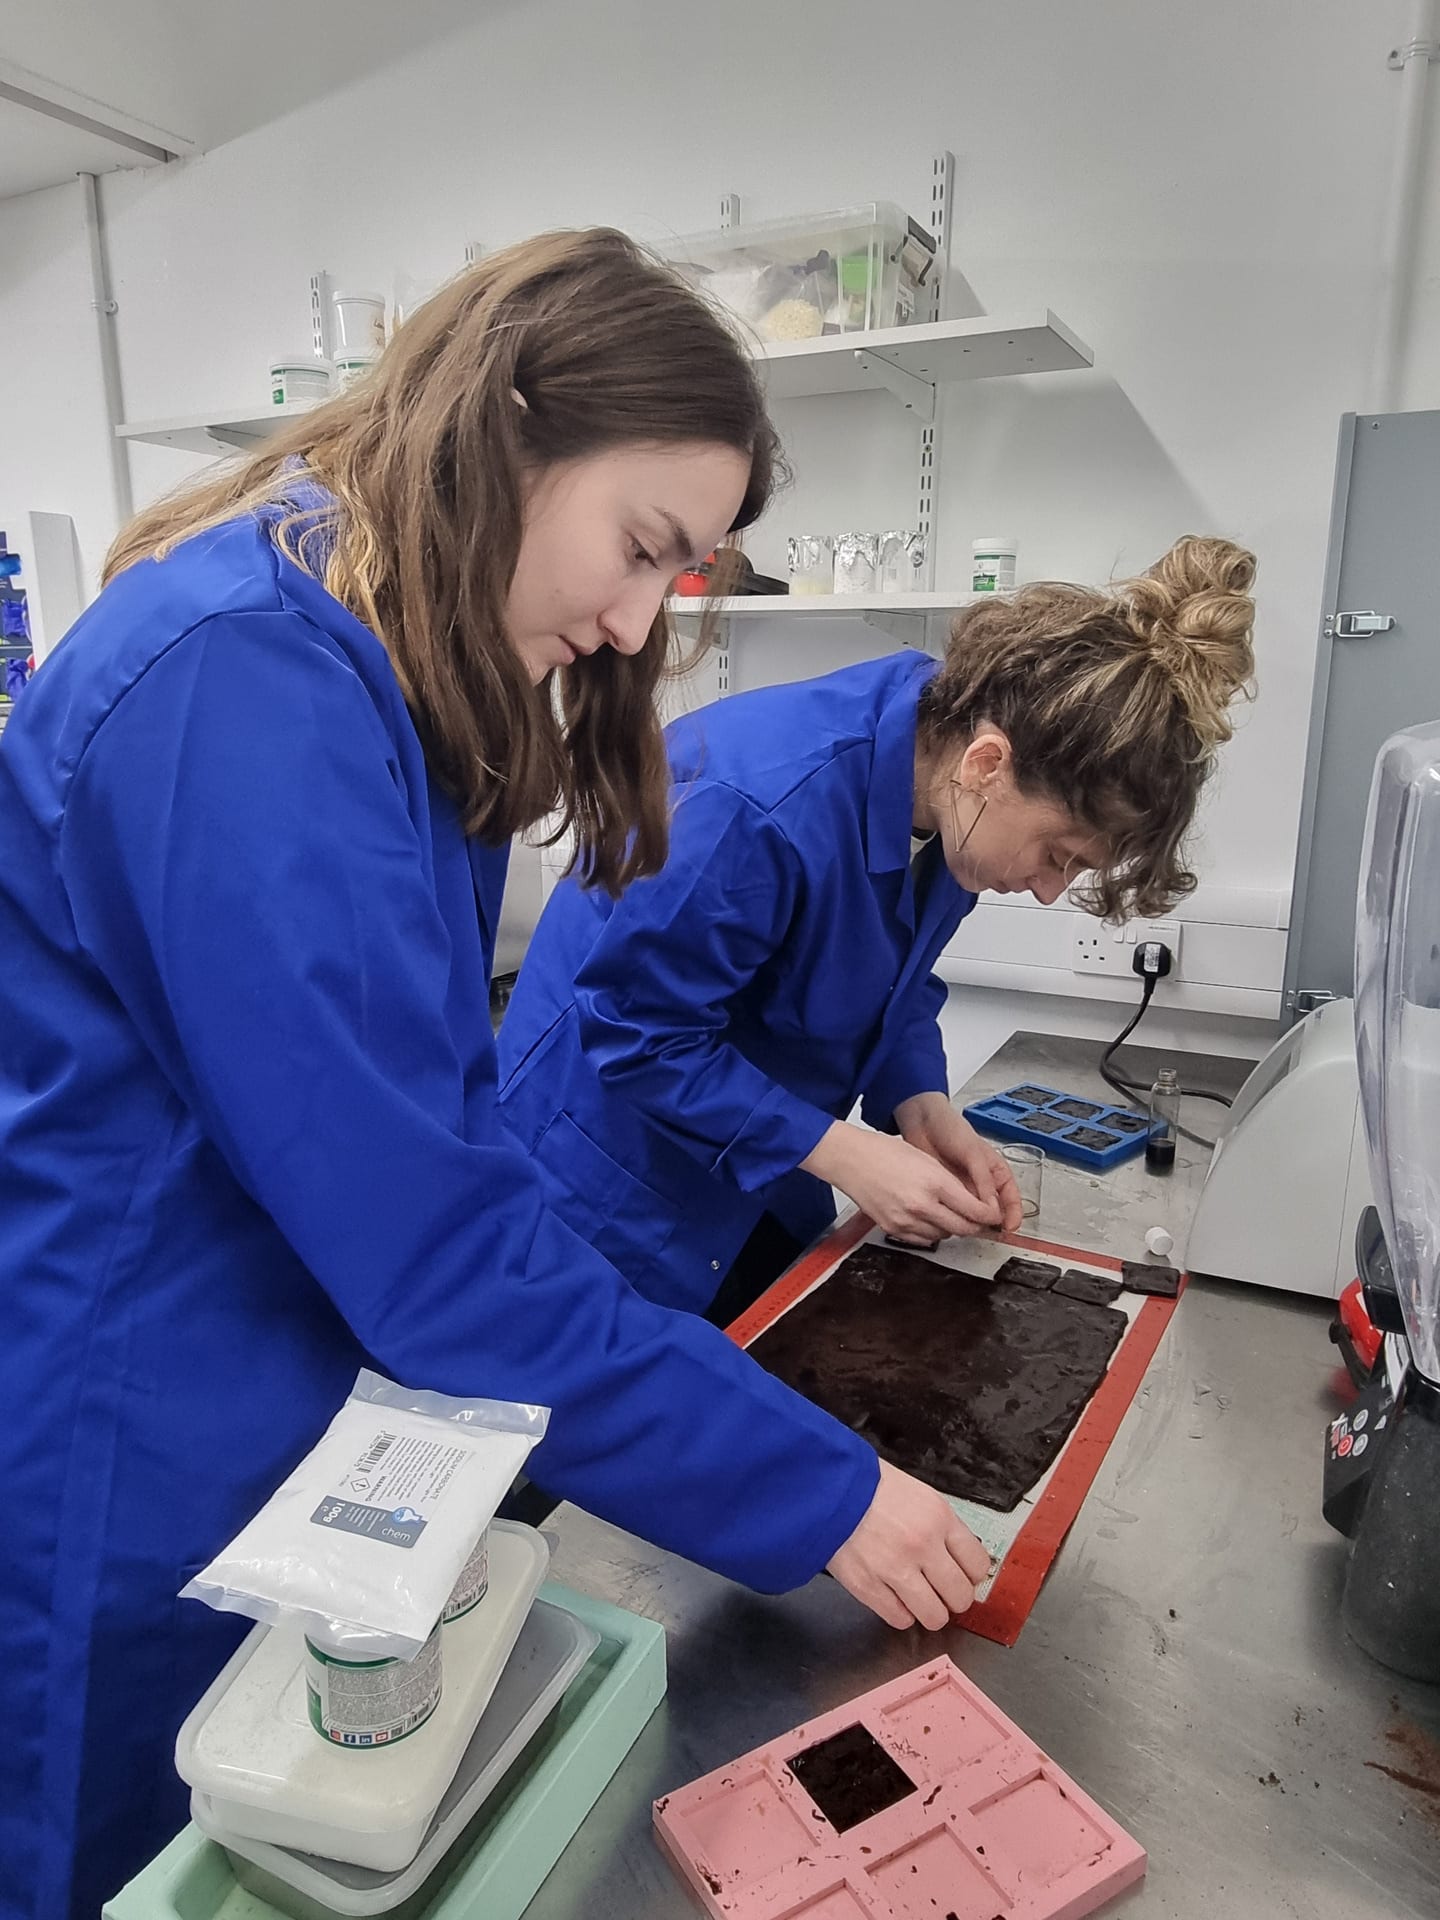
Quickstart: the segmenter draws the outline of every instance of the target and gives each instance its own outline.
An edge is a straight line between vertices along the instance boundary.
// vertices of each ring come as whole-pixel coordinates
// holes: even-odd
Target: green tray
[[[667,1690],[664,1632],[659,1624],[551,1583],[539,1597],[574,1614],[599,1635],[601,1644],[563,1698],[544,1736],[531,1748],[523,1777],[502,1786],[478,1817],[460,1851],[415,1913],[432,1920],[518,1920],[628,1753]],[[239,1885],[229,1854],[191,1824],[103,1908],[102,1920],[285,1920],[284,1910]]]

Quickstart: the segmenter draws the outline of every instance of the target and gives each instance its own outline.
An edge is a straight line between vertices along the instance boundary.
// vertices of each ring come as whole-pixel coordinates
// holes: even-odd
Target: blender
[[[1371,790],[1357,914],[1357,1060],[1374,1198],[1389,1258],[1408,1360],[1373,1464],[1344,1588],[1343,1619],[1354,1640],[1382,1664],[1413,1679],[1440,1681],[1440,721],[1393,735],[1380,751]]]

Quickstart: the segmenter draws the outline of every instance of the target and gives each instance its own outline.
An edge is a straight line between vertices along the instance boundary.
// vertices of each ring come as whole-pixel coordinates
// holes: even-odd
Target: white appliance
[[[1251,1073],[1232,1107],[1228,1126],[1214,1154],[1189,1235],[1186,1262],[1188,1271],[1335,1299],[1355,1276],[1354,1224],[1372,1196],[1357,1072],[1353,1001],[1337,999],[1318,1008],[1284,1035]]]

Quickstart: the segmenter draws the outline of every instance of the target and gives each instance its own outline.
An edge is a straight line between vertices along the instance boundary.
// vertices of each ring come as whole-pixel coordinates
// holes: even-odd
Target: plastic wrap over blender
[[[1363,855],[1357,919],[1357,1056],[1374,1191],[1402,1308],[1410,1362],[1360,1523],[1346,1585],[1343,1616],[1353,1637],[1383,1664],[1417,1678],[1440,1679],[1440,721],[1390,738],[1377,758]]]

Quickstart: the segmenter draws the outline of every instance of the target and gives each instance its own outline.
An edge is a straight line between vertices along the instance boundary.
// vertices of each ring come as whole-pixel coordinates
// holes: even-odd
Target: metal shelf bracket
[[[311,275],[309,284],[312,331],[312,350],[317,358],[328,359],[332,356],[332,284],[328,271],[321,270]]]
[[[882,356],[863,349],[856,349],[854,355],[856,364],[872,375],[907,409],[928,426],[933,425],[936,412],[936,390],[935,385]]]
[[[882,632],[900,645],[922,651],[928,650],[930,618],[925,612],[892,612],[880,610],[866,610],[862,616],[865,624]]]
[[[936,242],[936,269],[929,295],[928,318],[935,322],[945,317],[944,308],[951,257],[951,208],[954,197],[955,157],[950,150],[941,150],[932,160],[932,184],[929,227]],[[924,580],[926,588],[933,589],[936,577],[936,546],[934,522],[935,484],[939,465],[941,421],[932,391],[931,413],[924,417],[918,460],[916,526],[923,539],[925,550]]]

